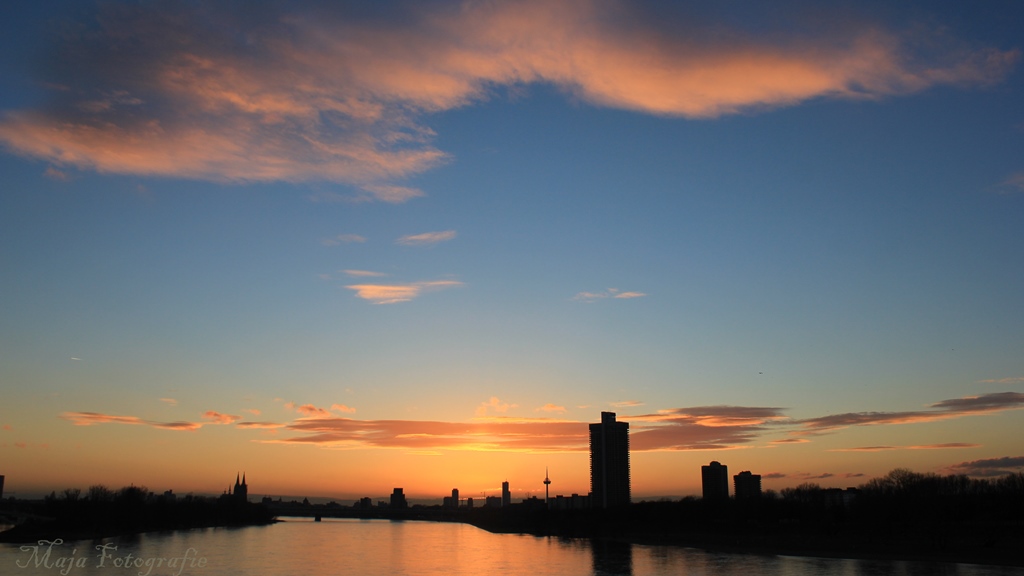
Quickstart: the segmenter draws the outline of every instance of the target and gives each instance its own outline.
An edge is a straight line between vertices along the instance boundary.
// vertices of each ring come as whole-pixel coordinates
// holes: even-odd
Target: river
[[[636,576],[661,575],[712,576],[1024,576],[1024,568],[996,567],[962,564],[835,559],[714,553],[680,547],[615,544],[513,534],[493,534],[467,524],[406,521],[326,519],[318,524],[307,519],[287,518],[285,522],[260,527],[203,529],[140,535],[92,541],[63,542],[39,546],[7,545],[0,546],[0,575],[57,574],[123,576],[337,576],[391,576],[404,575],[427,576],[497,575],[514,576]]]

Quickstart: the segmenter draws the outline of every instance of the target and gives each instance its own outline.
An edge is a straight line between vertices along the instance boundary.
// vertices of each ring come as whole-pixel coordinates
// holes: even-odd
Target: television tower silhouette
[[[548,469],[546,466],[545,474],[545,478],[543,482],[545,485],[545,505],[550,508],[550,503],[549,486],[551,483],[549,476]]]

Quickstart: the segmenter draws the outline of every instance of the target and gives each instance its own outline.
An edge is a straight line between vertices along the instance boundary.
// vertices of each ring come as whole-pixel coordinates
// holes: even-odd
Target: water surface
[[[303,519],[288,519],[281,523],[260,527],[204,529],[141,535],[95,541],[77,541],[34,548],[8,544],[0,548],[0,575],[60,574],[125,576],[190,575],[215,576],[392,576],[399,575],[438,576],[501,575],[512,576],[636,576],[659,575],[712,576],[988,576],[1024,575],[1024,569],[941,563],[877,561],[714,553],[688,548],[607,543],[513,534],[493,534],[466,524],[405,521],[328,519],[318,523]]]

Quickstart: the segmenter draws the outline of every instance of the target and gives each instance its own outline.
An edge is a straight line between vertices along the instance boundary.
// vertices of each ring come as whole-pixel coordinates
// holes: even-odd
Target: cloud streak
[[[920,445],[902,446],[891,446],[885,445],[835,449],[828,451],[835,452],[873,452],[903,450],[932,450],[953,449],[972,448],[981,447],[981,444],[967,443],[945,443],[941,444]]]
[[[604,291],[598,292],[580,292],[573,296],[572,300],[590,303],[609,298],[616,299],[631,299],[644,297],[648,295],[641,292],[631,291],[623,292],[614,288],[609,288]]]
[[[338,449],[363,449],[390,448],[417,451],[585,452],[588,448],[588,423],[557,418],[531,418],[508,415],[518,405],[491,396],[476,408],[476,418],[469,422],[453,422],[398,420],[361,420],[339,415],[355,413],[355,409],[343,404],[332,404],[329,410],[312,404],[285,403],[284,407],[297,413],[297,417],[287,422],[258,421],[244,422],[237,416],[208,411],[203,414],[204,422],[156,422],[134,416],[114,415],[93,412],[64,412],[60,416],[78,426],[109,424],[141,425],[170,430],[197,430],[205,424],[233,425],[240,430],[279,431],[279,437],[260,441],[292,445],[312,445]],[[788,418],[781,407],[720,405],[673,408],[644,414],[620,416],[620,420],[629,422],[631,451],[661,451],[726,450],[761,444],[766,447],[808,443],[806,435],[835,431],[850,426],[917,423],[973,415],[983,415],[1024,407],[1024,394],[997,393],[944,400],[930,405],[931,411],[842,414],[802,420]],[[981,446],[967,441],[922,445],[883,445],[846,448],[837,451],[868,452],[895,450],[938,450],[975,448]],[[564,406],[546,404],[533,412],[564,413]],[[1005,471],[1017,461],[1008,461],[988,467]],[[785,430],[797,435],[788,438],[767,440]],[[981,470],[988,464],[983,462],[956,465]]]
[[[408,246],[416,246],[436,244],[454,239],[457,234],[455,230],[449,230],[445,231],[430,232],[419,234],[402,236],[395,241],[398,244]]]
[[[989,477],[997,477],[1015,473],[1024,472],[1024,456],[1016,457],[1005,457],[977,460],[958,463],[947,468],[947,471],[952,474],[964,474],[972,476]]]
[[[836,414],[797,421],[802,428],[800,434],[817,434],[830,432],[853,426],[923,423],[1024,408],[1024,394],[1013,392],[1002,392],[944,400],[930,405],[931,410],[895,412],[865,412]]]
[[[281,6],[241,13],[217,4],[167,3],[103,6],[91,22],[76,22],[57,48],[60,65],[40,74],[40,84],[62,87],[38,107],[7,112],[0,120],[0,140],[10,151],[61,166],[107,173],[177,177],[225,182],[326,181],[350,184],[360,191],[351,199],[400,203],[424,194],[394,182],[448,162],[449,155],[433,146],[434,133],[423,122],[425,115],[484,102],[502,88],[534,83],[554,85],[572,98],[589,104],[664,116],[706,118],[798,104],[816,98],[874,99],[912,93],[938,85],[984,85],[1000,81],[1019,58],[1019,52],[963,45],[936,32],[898,32],[863,22],[760,35],[723,27],[711,10],[685,15],[628,2],[522,0],[496,3],[395,4],[367,15],[337,4],[284,11]]]
[[[454,287],[463,286],[462,282],[450,280],[441,280],[439,281],[427,281],[404,284],[364,284],[348,285],[344,287],[356,292],[357,297],[371,302],[375,304],[392,304],[408,302],[416,298],[424,291],[434,291]]]

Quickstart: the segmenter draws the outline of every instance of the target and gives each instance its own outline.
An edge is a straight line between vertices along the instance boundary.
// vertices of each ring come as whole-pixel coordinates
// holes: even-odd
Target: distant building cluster
[[[588,495],[572,494],[568,496],[558,495],[551,497],[550,492],[551,479],[546,469],[544,478],[545,492],[544,499],[529,496],[522,501],[522,505],[542,507],[558,510],[571,510],[595,507],[605,508],[629,504],[631,500],[628,423],[616,420],[616,414],[611,412],[601,412],[601,422],[590,424],[590,455],[591,491]],[[512,494],[509,481],[501,482],[501,495],[483,495],[483,506],[487,508],[502,508],[512,506]],[[450,496],[443,497],[442,507],[451,510],[475,508],[474,498],[461,499],[459,489],[453,488]],[[404,509],[409,506],[402,488],[394,488],[389,502],[378,502],[376,508]],[[374,508],[372,500],[367,497],[354,502],[353,508],[364,509]]]
[[[729,485],[728,468],[719,462],[713,461],[701,467],[701,475],[703,496],[704,500],[724,500],[729,498]],[[733,494],[737,500],[758,498],[762,495],[761,476],[748,471],[743,471],[733,477]]]

